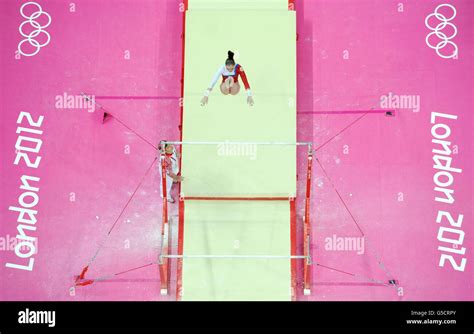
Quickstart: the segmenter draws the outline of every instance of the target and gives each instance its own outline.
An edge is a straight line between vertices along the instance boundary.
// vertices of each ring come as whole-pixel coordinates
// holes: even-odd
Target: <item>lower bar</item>
[[[303,255],[289,255],[291,256],[285,255],[163,255],[159,258],[165,258],[188,259],[186,258],[193,259],[191,258],[199,259],[203,258],[206,259],[263,259],[307,259],[307,257]]]
[[[291,198],[289,196],[287,197],[203,197],[191,196],[189,197],[183,197],[184,200],[203,200],[224,201],[240,201],[238,200],[247,201],[287,201]]]

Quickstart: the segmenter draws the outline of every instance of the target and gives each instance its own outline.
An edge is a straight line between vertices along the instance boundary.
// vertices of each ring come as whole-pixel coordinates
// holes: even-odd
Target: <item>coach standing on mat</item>
[[[171,191],[173,183],[182,182],[182,177],[178,175],[179,171],[179,166],[178,162],[179,156],[179,152],[177,152],[174,146],[170,144],[164,144],[160,142],[159,149],[159,153],[164,152],[164,157],[166,177],[166,184],[167,198],[168,202],[173,203],[175,202],[174,198],[171,195]],[[162,166],[161,159],[159,163],[160,179],[160,195],[163,199],[163,185],[161,180],[162,174]]]
[[[234,54],[232,51],[228,51],[228,57],[225,62],[225,64],[220,67],[215,74],[208,89],[205,91],[204,96],[201,101],[201,107],[207,104],[210,93],[221,76],[222,80],[220,87],[222,94],[227,95],[236,95],[240,90],[240,85],[238,80],[239,76],[240,76],[245,87],[247,94],[247,102],[251,107],[254,103],[249,84],[245,73],[241,65],[235,63],[234,58]]]

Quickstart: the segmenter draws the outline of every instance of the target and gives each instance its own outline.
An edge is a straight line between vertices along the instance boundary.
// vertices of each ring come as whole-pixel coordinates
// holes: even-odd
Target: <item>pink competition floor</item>
[[[159,175],[155,165],[146,173],[156,156],[154,147],[160,139],[179,140],[182,13],[177,0],[77,0],[73,9],[68,1],[37,1],[52,16],[51,42],[35,56],[16,58],[15,53],[21,37],[17,30],[23,19],[19,14],[22,1],[0,1],[1,43],[1,151],[0,300],[174,300],[174,288],[169,297],[160,297],[158,267],[150,264],[156,261],[160,243],[161,205],[159,198]],[[443,59],[424,43],[428,32],[423,21],[441,1],[408,2],[367,0],[297,1],[298,59],[298,140],[314,142],[318,161],[314,162],[312,216],[313,295],[299,295],[298,300],[473,300],[472,237],[473,78],[473,29],[474,1],[449,1],[458,11],[454,20],[458,33],[453,39],[459,49],[459,59]],[[24,174],[40,177],[37,231],[25,231],[39,240],[33,271],[6,268],[4,263],[27,261],[17,257],[9,243],[15,240],[18,214],[7,207],[17,205],[22,192],[20,178]],[[453,167],[463,169],[462,173],[452,173],[455,202],[449,205],[435,201],[435,191],[430,114],[435,111],[459,116],[457,120],[437,118],[439,122],[449,125]],[[37,170],[14,165],[17,119],[20,111],[27,111],[36,119],[43,114],[41,160]],[[439,246],[453,247],[437,239],[439,228],[450,224],[435,222],[438,210],[448,211],[455,217],[462,213],[465,237],[459,249],[466,248],[467,263],[464,271],[455,271],[448,261],[441,268]],[[89,113],[85,108],[58,109],[55,96],[78,95],[82,92],[95,95],[96,101],[116,117],[101,125],[96,113]],[[360,113],[356,111],[385,109],[380,103],[382,97],[388,94],[419,97],[419,110],[414,104],[395,109],[395,117],[388,117],[383,113]],[[91,265],[87,277],[98,278],[120,273],[103,281],[71,290],[75,278],[105,240],[103,248]],[[336,238],[361,236],[365,234],[363,255],[349,249],[336,251],[329,249],[330,241]],[[298,160],[299,165],[298,222],[300,226],[303,212],[305,157],[301,150]],[[177,207],[172,206],[172,225],[176,226]],[[396,279],[399,287],[382,285],[390,279]],[[148,97],[118,99],[113,97]],[[456,263],[463,257],[456,254]]]

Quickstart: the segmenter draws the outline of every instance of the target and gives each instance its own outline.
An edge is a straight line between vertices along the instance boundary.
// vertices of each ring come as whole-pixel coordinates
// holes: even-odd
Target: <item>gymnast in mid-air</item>
[[[247,94],[247,102],[251,107],[254,103],[249,84],[245,73],[241,65],[235,63],[234,58],[234,54],[232,51],[228,51],[228,57],[225,62],[225,64],[220,67],[215,74],[208,89],[205,91],[204,96],[201,101],[201,107],[207,104],[210,93],[221,76],[222,78],[220,89],[223,95],[236,95],[240,90],[240,85],[238,80],[239,76],[240,76],[245,87]]]

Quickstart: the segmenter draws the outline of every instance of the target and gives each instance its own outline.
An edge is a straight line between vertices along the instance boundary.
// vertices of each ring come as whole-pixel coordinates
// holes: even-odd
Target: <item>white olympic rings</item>
[[[441,4],[436,7],[435,12],[428,15],[425,19],[425,26],[432,31],[426,36],[425,41],[430,48],[435,49],[437,54],[442,58],[448,59],[456,57],[458,53],[458,49],[457,45],[450,40],[457,35],[457,29],[455,25],[449,21],[455,18],[456,14],[456,10],[455,7],[449,4]],[[437,11],[443,7],[448,7],[452,10],[453,14],[448,18],[442,14]],[[442,54],[440,50],[444,49],[448,45],[450,45],[454,48],[452,54],[448,55]],[[453,33],[449,37],[442,31],[447,25],[453,29]],[[433,16],[440,21],[434,28],[429,23],[430,18]],[[430,37],[434,35],[442,40],[435,45],[430,43]]]
[[[51,23],[51,17],[48,13],[43,11],[41,6],[35,2],[26,2],[21,6],[20,11],[21,16],[28,20],[21,23],[19,27],[19,31],[22,36],[26,38],[21,41],[18,45],[18,52],[24,56],[34,56],[39,52],[41,48],[49,44],[51,39],[50,35],[47,31],[43,30],[48,27]],[[27,42],[32,46],[36,48],[35,52],[29,53],[25,53],[22,49],[22,45]],[[37,10],[29,16],[25,15],[24,8],[30,5],[36,6]],[[28,34],[24,34],[23,28],[25,24],[29,24],[36,29]],[[35,20],[41,16],[41,15],[45,15],[48,20],[43,26]],[[46,35],[46,41],[41,44],[35,38],[41,34]]]

